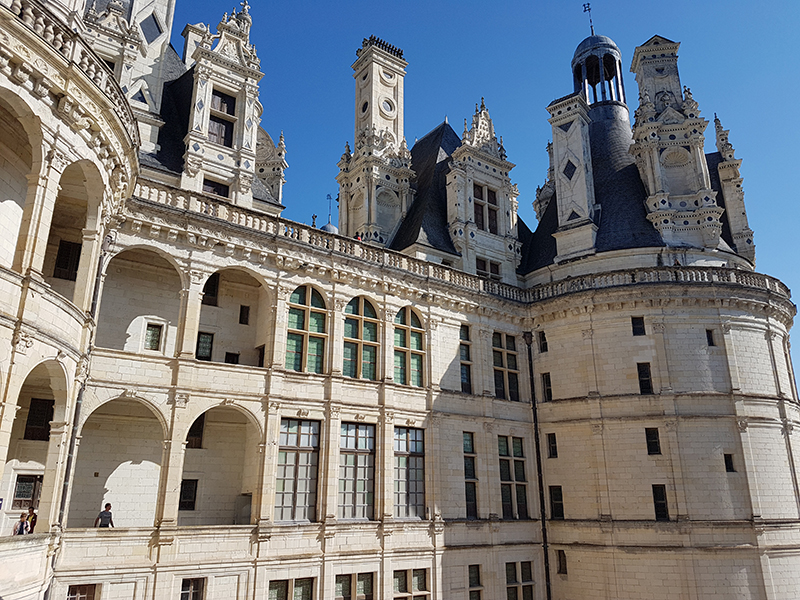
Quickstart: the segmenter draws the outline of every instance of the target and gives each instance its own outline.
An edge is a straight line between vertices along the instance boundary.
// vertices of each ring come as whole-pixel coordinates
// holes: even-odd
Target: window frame
[[[69,281],[76,281],[79,268],[82,249],[82,244],[78,242],[74,242],[60,238],[56,255],[53,274],[53,278]]]
[[[547,451],[548,453],[547,458],[558,458],[558,452],[557,437],[555,432],[551,432],[546,434],[547,444]]]
[[[498,190],[486,185],[475,182],[473,182],[472,198],[473,200],[473,221],[477,229],[495,235],[500,235],[500,210],[498,198]]]
[[[666,485],[662,484],[652,484],[653,503],[656,521],[670,521]]]
[[[474,564],[472,565],[468,565],[467,570],[468,596],[469,600],[482,600],[482,592],[484,588],[480,564]]]
[[[319,499],[318,489],[319,485],[321,422],[315,420],[283,417],[280,423],[279,448],[277,466],[274,509],[276,522],[316,522]],[[303,506],[298,504],[299,488],[298,483],[302,478],[308,485],[302,490],[309,499]],[[280,489],[286,485],[281,483],[292,480],[291,491]],[[315,441],[316,445],[301,445],[305,435],[311,442]],[[284,474],[291,470],[291,477],[281,477],[281,467],[285,467]],[[283,457],[284,461],[290,454],[294,454],[294,462],[281,462]],[[301,477],[300,473],[305,471],[302,467],[309,468],[309,477]],[[286,443],[291,435],[297,440],[294,444]],[[288,510],[291,518],[284,518],[283,512]],[[294,433],[290,430],[293,422],[297,424]],[[292,498],[289,504],[284,503],[283,498]],[[299,516],[304,510],[306,517]],[[300,462],[307,455],[306,462]],[[304,425],[310,427],[303,431]]]
[[[48,442],[50,438],[50,424],[54,418],[55,399],[32,398],[29,400],[28,412],[26,416],[25,428],[23,434],[23,440]],[[36,418],[37,422],[31,423],[32,417]],[[34,403],[36,403],[37,408],[34,412]],[[41,417],[43,417],[42,421],[37,420]]]
[[[547,353],[549,349],[548,343],[545,331],[537,331],[537,341],[538,349],[540,354]]]
[[[563,488],[560,486],[549,486],[550,519],[553,520],[565,520],[565,516],[563,494]]]
[[[240,305],[239,314],[239,324],[241,325],[250,326],[250,305]]]
[[[472,377],[472,367],[473,363],[472,356],[472,346],[470,326],[467,324],[461,324],[459,332],[459,347],[460,375],[461,393],[473,394]]]
[[[164,322],[151,319],[147,319],[144,323],[144,334],[142,338],[142,352],[151,352],[162,353],[164,349],[165,341],[166,323]],[[151,347],[149,340],[149,331],[158,329],[158,334],[156,347]]]
[[[647,334],[646,325],[643,316],[632,316],[631,319],[632,336],[637,337],[646,336]]]
[[[368,572],[364,573],[350,573],[336,574],[334,578],[334,600],[373,600],[376,596],[375,590],[376,576],[375,572]],[[337,594],[337,580],[341,578],[349,578],[350,591],[350,595],[341,595]],[[362,577],[369,576],[371,593],[358,593],[358,585]],[[380,598],[380,594],[376,595]]]
[[[230,199],[230,185],[225,183],[204,177],[203,182],[202,190],[204,194],[210,194],[219,198]]]
[[[362,379],[370,381],[377,381],[380,377],[381,354],[380,350],[381,328],[381,323],[378,317],[378,313],[372,302],[362,296],[354,297],[344,308],[344,331],[343,335],[342,372],[345,377],[356,379]],[[374,361],[370,363],[373,370],[373,377],[364,376],[364,347],[374,349]],[[347,371],[346,350],[348,343],[356,348],[354,361],[355,373],[351,374]],[[374,325],[375,331],[375,340],[364,340],[365,325]],[[357,337],[347,336],[347,320],[356,322]],[[357,302],[356,312],[346,312],[353,302]],[[366,307],[367,305],[375,316],[373,317],[366,315]]]
[[[199,479],[191,478],[184,478],[181,482],[181,486],[179,494],[179,511],[195,511],[197,506],[198,491],[199,485]]]
[[[651,395],[655,394],[653,385],[651,365],[648,361],[643,363],[637,363],[637,375],[640,395]]]
[[[213,353],[214,333],[208,332],[198,331],[197,343],[195,353],[195,359],[201,361],[212,362]],[[199,352],[201,345],[201,338],[206,339],[210,341],[209,345],[209,351],[207,355],[206,354],[200,355]]]
[[[299,582],[310,582],[310,596],[309,600],[313,600],[315,593],[315,584],[316,578],[310,577],[308,578],[285,579],[279,580],[269,580],[267,588],[267,599],[271,598],[271,593],[273,584],[277,584],[286,583],[285,595],[275,597],[279,600],[293,600],[295,595],[295,589]]]
[[[733,473],[737,472],[733,460],[733,453],[724,453],[723,455],[725,467],[725,471],[728,473]]]
[[[395,426],[393,434],[394,446],[394,517],[401,519],[425,519],[427,515],[425,471],[425,430],[420,428],[404,427]],[[421,473],[421,477],[411,478],[416,473]]]
[[[11,511],[22,510],[26,510],[31,507],[38,510],[43,482],[43,474],[19,473],[15,474],[11,502]],[[31,496],[19,496],[18,492],[21,479],[32,479],[24,483],[32,484],[31,492]]]
[[[543,402],[552,402],[553,400],[552,381],[550,372],[540,373],[540,377],[542,385],[542,390]]]
[[[423,321],[411,306],[405,306],[398,311],[395,317],[393,325],[394,336],[393,343],[394,356],[393,381],[397,384],[418,387],[426,387],[426,331]],[[411,347],[415,334],[419,336],[420,348],[416,349]],[[415,357],[419,360],[420,370],[412,369]],[[406,345],[398,345],[398,333],[402,333],[402,339]],[[413,373],[418,373],[418,381],[413,377]],[[398,365],[398,360],[402,361],[402,366]],[[419,327],[413,324],[415,319]]]
[[[660,435],[659,428],[655,427],[656,428],[645,428],[645,436],[648,456],[662,455],[660,440]]]
[[[392,600],[421,600],[425,600],[431,598],[430,583],[430,571],[426,568],[423,569],[411,568],[409,569],[394,569],[392,575]],[[425,577],[425,589],[417,589],[416,584],[415,575],[421,571],[424,571]],[[396,590],[397,574],[403,574],[405,583],[405,591]]]
[[[69,585],[67,593],[67,600],[95,600],[97,596],[97,584],[82,584],[80,585]]]
[[[209,108],[209,113],[208,132],[207,137],[209,142],[225,147],[233,149],[236,124],[238,120],[236,114],[236,108],[239,102],[238,98],[215,87],[212,89],[211,102]],[[233,100],[233,105],[223,107],[223,102],[227,99]],[[218,126],[214,128],[212,134],[212,122]]]
[[[475,520],[479,519],[477,492],[477,485],[478,481],[477,472],[477,453],[475,447],[474,436],[474,432],[462,432],[462,443],[464,467],[465,491],[465,511],[466,519],[471,520]],[[474,498],[470,501],[470,495]],[[468,468],[468,464],[473,465]]]
[[[527,494],[528,484],[525,461],[524,438],[514,436],[498,435],[499,474],[501,493],[502,520],[526,520],[531,519]]]
[[[343,421],[340,425],[339,448],[339,485],[337,510],[338,518],[344,520],[370,521],[374,520],[375,500],[374,492],[376,468],[376,424],[349,422]],[[352,502],[344,501],[347,491],[342,482],[348,481],[352,482]],[[355,448],[346,447],[346,441],[351,437],[349,428],[355,428]],[[364,483],[364,490],[365,500],[363,504],[358,502],[360,481]],[[343,459],[353,456],[355,460],[354,464],[343,464]],[[360,448],[360,441],[366,437],[367,442],[367,448]],[[349,467],[354,468],[354,474],[350,476],[345,476]],[[360,464],[360,457],[366,457],[367,464]],[[362,469],[366,469],[367,474],[363,477],[359,475]],[[363,516],[356,513],[363,511]],[[346,514],[349,509],[351,515]]]
[[[328,330],[330,319],[330,315],[324,295],[312,285],[304,284],[299,286],[292,291],[287,300],[287,337],[284,366],[287,371],[317,374],[321,375],[327,373],[327,363],[329,335]],[[289,339],[293,336],[300,339],[300,350],[301,360],[299,369],[289,365]],[[309,370],[308,366],[311,353],[311,340],[318,340],[321,345],[322,353],[318,361],[319,370]],[[322,315],[323,321],[323,332],[311,331],[310,325],[312,320],[312,315]],[[302,311],[303,317],[302,329],[292,327],[291,311]],[[304,292],[302,303],[292,301],[293,296],[302,288]],[[315,293],[323,307],[315,306],[313,303]]]
[[[506,598],[517,600],[533,600],[534,583],[532,561],[521,561],[519,562],[509,562],[505,563],[505,576]],[[513,575],[509,572],[513,569]]]
[[[515,402],[520,402],[519,383],[520,375],[516,336],[495,331],[492,336],[492,363],[495,392],[495,398]],[[513,361],[514,367],[510,366]]]

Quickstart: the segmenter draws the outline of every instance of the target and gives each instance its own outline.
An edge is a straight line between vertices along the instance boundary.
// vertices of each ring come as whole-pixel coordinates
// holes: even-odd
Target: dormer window
[[[212,95],[211,114],[209,118],[208,139],[212,142],[228,147],[233,147],[233,133],[235,121],[236,99],[232,96],[214,89]]]
[[[500,265],[499,263],[491,261],[478,257],[476,259],[476,274],[483,277],[488,277],[494,280],[501,280]]]
[[[474,213],[474,221],[477,228],[494,234],[498,234],[498,209],[497,192],[491,188],[475,183],[473,187]]]

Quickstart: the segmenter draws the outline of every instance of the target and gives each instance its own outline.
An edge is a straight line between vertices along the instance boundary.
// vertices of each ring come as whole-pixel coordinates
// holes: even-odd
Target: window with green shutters
[[[369,301],[363,298],[353,298],[345,308],[343,367],[343,375],[347,377],[377,380],[378,340],[379,323],[375,309]]]
[[[300,286],[291,295],[289,299],[288,327],[285,365],[286,369],[314,373],[322,373],[324,369],[325,353],[325,346],[327,338],[325,303],[320,293],[310,286]]]
[[[405,307],[397,313],[394,323],[394,381],[404,385],[423,386],[424,379],[423,375],[424,361],[424,332],[421,321],[415,312],[409,307]]]

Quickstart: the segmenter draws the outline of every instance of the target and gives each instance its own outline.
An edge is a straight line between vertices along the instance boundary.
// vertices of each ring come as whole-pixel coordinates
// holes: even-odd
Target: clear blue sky
[[[537,186],[544,182],[547,166],[546,145],[551,136],[545,108],[550,101],[573,91],[569,66],[575,48],[589,33],[588,20],[582,12],[582,0],[477,2],[473,0],[390,2],[375,0],[284,2],[252,0],[253,36],[265,75],[260,84],[264,128],[275,138],[284,130],[289,167],[284,191],[285,217],[310,224],[312,212],[318,214],[318,225],[327,221],[327,193],[337,198],[336,167],[346,141],[353,141],[354,83],[350,67],[363,38],[374,34],[403,49],[408,64],[405,85],[405,135],[410,145],[447,117],[458,134],[483,95],[499,136],[503,136],[509,160],[517,164],[511,175],[520,188],[520,216],[532,227],[536,225],[532,206]],[[632,112],[637,101],[636,83],[628,70],[634,48],[656,34],[681,42],[679,66],[683,85],[689,86],[710,124],[706,132],[706,151],[715,150],[713,116],[717,112],[743,165],[745,200],[757,247],[757,270],[781,278],[800,298],[800,201],[797,182],[798,100],[800,93],[798,34],[800,27],[800,0],[745,1],[674,0],[666,4],[644,0],[598,0],[592,3],[596,32],[613,38],[623,53],[626,87]],[[172,44],[182,53],[181,31],[187,22],[217,24],[240,0],[177,0]]]

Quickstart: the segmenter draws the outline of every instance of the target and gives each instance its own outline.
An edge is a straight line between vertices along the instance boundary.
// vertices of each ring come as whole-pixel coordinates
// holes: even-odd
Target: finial
[[[316,214],[312,214],[312,228],[316,228],[316,220],[317,216]]]
[[[475,114],[477,115],[479,112],[479,108],[477,103],[476,102],[475,109]]]
[[[246,15],[249,14],[249,10],[250,6],[248,0],[243,0],[240,4],[242,8],[242,13]]]
[[[484,97],[482,97],[481,100],[481,111],[485,111],[486,109],[484,99]]]
[[[464,122],[464,130],[463,134],[462,139],[466,139],[468,136],[469,135],[467,123],[467,119],[465,117]]]
[[[444,123],[446,124],[450,123],[448,121],[448,118],[446,114],[444,118]]]
[[[346,141],[345,150],[345,154],[349,155],[351,154],[351,150],[349,145],[349,141]]]
[[[589,17],[591,34],[593,37],[595,34],[591,12],[591,7],[590,3],[584,3],[583,6],[583,12],[589,14]]]

